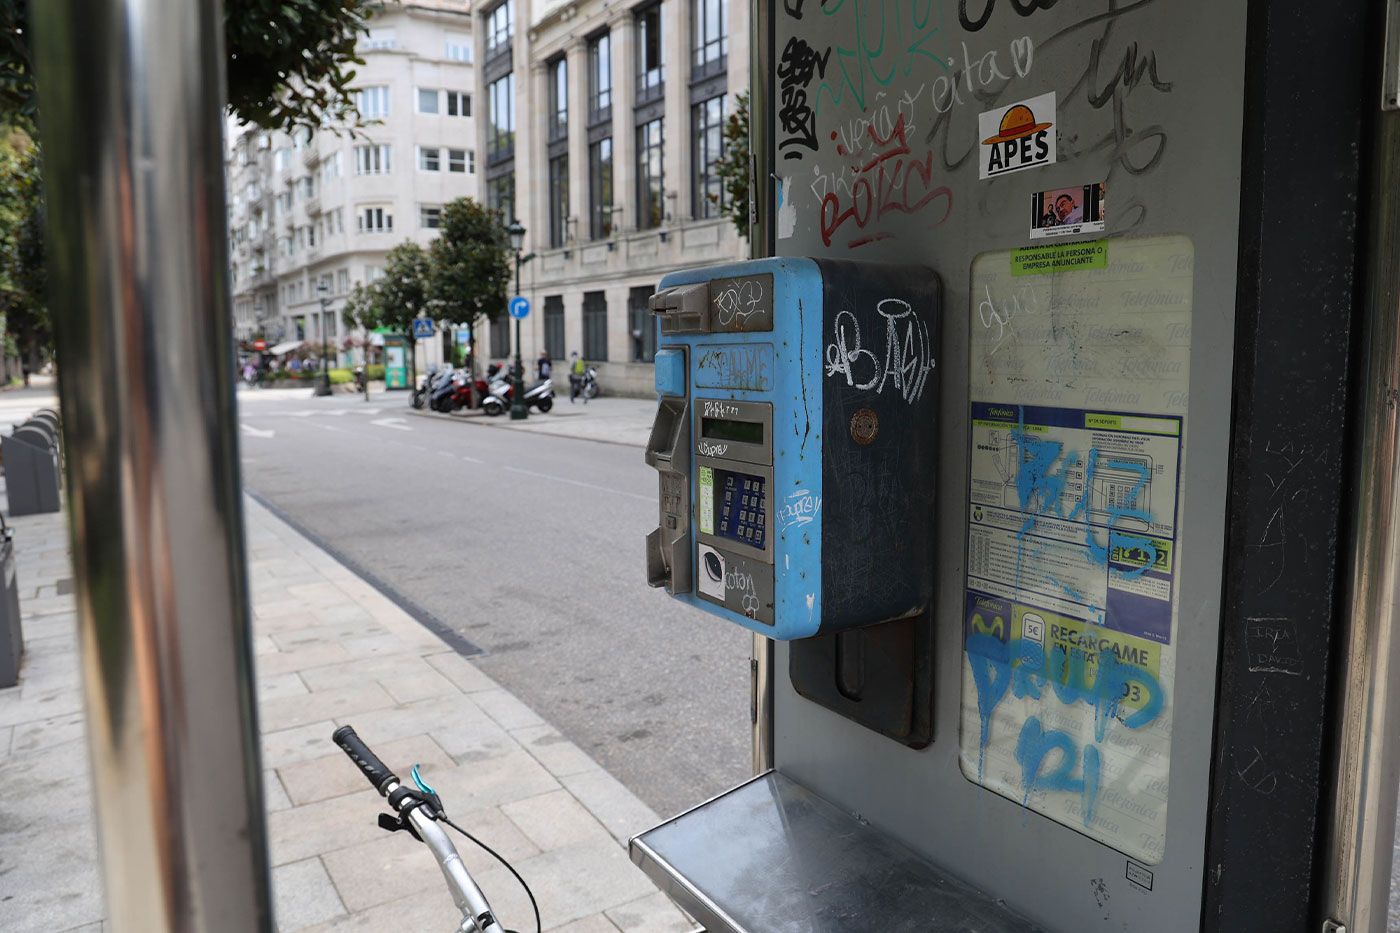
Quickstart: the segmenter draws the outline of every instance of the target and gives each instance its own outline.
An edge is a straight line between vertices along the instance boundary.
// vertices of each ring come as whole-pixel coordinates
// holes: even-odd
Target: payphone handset
[[[647,537],[648,581],[676,598],[775,639],[795,639],[903,618],[922,612],[931,603],[941,285],[933,271],[919,267],[789,258],[767,259],[674,273],[664,278],[649,305],[658,316],[660,348],[655,356],[658,410],[645,457],[659,472],[659,527]]]

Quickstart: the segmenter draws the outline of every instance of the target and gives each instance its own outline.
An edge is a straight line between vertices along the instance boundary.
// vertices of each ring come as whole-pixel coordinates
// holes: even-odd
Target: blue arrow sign
[[[415,339],[424,339],[431,338],[434,334],[434,323],[431,319],[421,318],[413,320],[413,335]]]
[[[530,304],[528,300],[522,296],[515,296],[510,301],[508,305],[508,310],[511,317],[517,319],[523,319],[528,316],[530,308]]]

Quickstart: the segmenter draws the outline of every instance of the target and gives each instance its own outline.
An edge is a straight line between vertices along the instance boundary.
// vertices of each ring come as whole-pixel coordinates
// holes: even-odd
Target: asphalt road
[[[349,394],[317,400],[300,390],[240,393],[244,484],[253,494],[483,650],[474,663],[541,714],[664,817],[674,814],[747,778],[750,766],[748,633],[677,603],[645,584],[643,540],[656,523],[655,473],[644,464],[641,448],[519,432],[411,415],[402,394],[376,396],[370,403]]]

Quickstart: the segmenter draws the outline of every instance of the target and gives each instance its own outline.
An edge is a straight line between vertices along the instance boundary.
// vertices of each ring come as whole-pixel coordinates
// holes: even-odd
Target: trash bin
[[[0,688],[15,686],[17,682],[23,651],[23,639],[13,537],[13,533],[0,515]]]
[[[10,435],[0,438],[0,455],[3,459],[7,493],[11,515],[26,515],[59,511],[59,464],[56,429],[46,422],[31,420],[20,426]]]

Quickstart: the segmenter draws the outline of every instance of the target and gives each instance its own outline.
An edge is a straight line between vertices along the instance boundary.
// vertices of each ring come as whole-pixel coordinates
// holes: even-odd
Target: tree
[[[508,235],[499,212],[489,210],[471,198],[459,198],[448,203],[442,209],[440,235],[430,245],[431,270],[430,289],[438,317],[454,323],[468,325],[475,336],[481,319],[494,320],[504,312],[511,279],[512,253]]]
[[[328,123],[355,123],[358,116],[347,88],[355,75],[352,65],[364,64],[355,54],[357,37],[367,32],[367,21],[378,8],[377,0],[224,0],[224,15],[228,102],[235,118],[270,129],[317,128]],[[37,108],[28,27],[29,5],[42,0],[0,0],[0,124],[33,129]]]
[[[43,219],[39,167],[39,150],[24,132],[14,129],[0,143],[0,311],[4,316],[5,332],[24,362],[26,376],[40,365],[42,352],[50,343],[50,330],[44,297],[46,282],[44,260]]]
[[[723,128],[724,147],[720,158],[715,162],[713,172],[719,177],[724,194],[723,198],[709,194],[710,200],[718,205],[721,214],[731,219],[741,237],[747,239],[749,235],[750,189],[749,94],[747,90],[736,96],[734,110],[727,119]]]
[[[383,277],[368,285],[357,285],[343,306],[342,317],[348,328],[368,331],[383,328],[391,333],[403,336],[411,348],[411,382],[416,382],[416,342],[412,337],[413,321],[430,306],[430,266],[428,252],[412,241],[406,241],[388,251]]]

